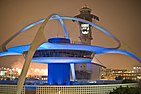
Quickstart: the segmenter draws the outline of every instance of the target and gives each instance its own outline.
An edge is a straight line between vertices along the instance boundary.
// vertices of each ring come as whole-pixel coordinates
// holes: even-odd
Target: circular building
[[[125,51],[119,50],[118,49],[121,45],[120,41],[110,33],[104,29],[97,25],[83,19],[77,18],[60,16],[56,14],[51,14],[48,18],[41,20],[38,21],[24,28],[16,34],[14,35],[10,38],[4,43],[0,46],[0,52],[1,50],[0,56],[15,55],[23,55],[25,59],[24,65],[20,76],[18,82],[16,94],[20,94],[21,90],[23,86],[28,69],[31,61],[37,63],[48,64],[48,84],[51,85],[70,85],[70,72],[73,80],[77,80],[76,75],[75,68],[75,64],[88,64],[92,63],[98,66],[100,66],[105,67],[101,64],[98,64],[94,62],[92,62],[92,60],[95,56],[96,55],[110,53],[123,54],[131,57],[135,59],[139,62],[141,62],[139,58],[134,55],[130,53]],[[101,31],[112,38],[113,39],[118,43],[117,47],[112,48],[108,48],[90,45],[85,44],[81,43],[71,43],[71,41],[69,38],[68,33],[63,20],[71,20],[81,22],[82,27],[93,27]],[[13,47],[7,49],[6,46],[8,43],[18,35],[30,28],[41,23],[42,23],[34,39],[30,45],[19,46]],[[47,23],[52,20],[59,20],[62,25],[64,32],[64,34],[65,38],[52,38],[46,39],[44,34],[45,30],[44,29]],[[89,73],[85,73],[85,71],[82,71],[84,78],[90,78]],[[83,36],[87,37],[88,32],[87,34],[83,28],[82,30],[84,35]]]

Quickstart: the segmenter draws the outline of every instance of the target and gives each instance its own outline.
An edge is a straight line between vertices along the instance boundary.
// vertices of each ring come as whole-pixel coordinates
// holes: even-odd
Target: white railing
[[[16,87],[18,86],[14,85],[0,85],[0,94],[15,94],[16,92]],[[25,89],[24,87],[21,93],[21,94],[25,94]]]
[[[131,87],[135,87],[139,85],[137,84],[112,84],[108,85],[84,85],[68,86],[36,86],[36,94],[109,94],[110,91],[114,91],[112,90],[114,89],[121,86],[124,87],[128,87],[126,86]]]
[[[48,85],[31,85],[27,86],[29,85],[24,86],[24,87],[21,94],[26,94],[25,92],[27,92],[27,94],[32,94],[33,94],[34,91],[34,94],[108,94],[110,93],[108,92],[113,91],[113,89],[115,89],[121,86],[124,87],[136,87],[139,85],[137,83],[133,83],[129,84],[117,84],[101,85],[78,85],[62,86],[58,86],[52,85],[54,86]],[[0,94],[15,94],[16,90],[16,85],[0,85]],[[27,88],[33,89],[31,90],[27,89],[26,91],[26,87]]]

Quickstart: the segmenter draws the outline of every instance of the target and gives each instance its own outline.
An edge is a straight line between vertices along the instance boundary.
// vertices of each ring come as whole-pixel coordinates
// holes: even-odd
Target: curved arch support
[[[101,31],[112,38],[113,39],[118,43],[118,46],[113,48],[113,49],[117,49],[121,46],[121,42],[114,36],[106,30],[99,26],[91,22],[78,18],[74,18],[66,17],[62,17],[62,19],[73,20],[85,23],[89,24],[93,27]]]
[[[49,16],[48,16],[42,24],[39,29],[32,43],[31,44],[30,48],[28,52],[27,57],[25,60],[22,70],[22,71],[19,78],[17,86],[16,94],[21,94],[21,90],[22,90],[26,75],[29,68],[30,63],[35,52],[38,47],[45,42],[46,42],[46,39],[44,34],[44,30],[45,26],[49,20],[54,14],[53,14]]]
[[[55,15],[57,19],[59,19],[60,22],[64,31],[65,37],[66,38],[68,39],[69,37],[68,38],[68,33],[65,25],[63,20],[62,20],[61,16],[57,15]]]
[[[120,50],[114,50],[104,48],[106,49],[104,52],[104,49],[102,53],[99,54],[113,53],[111,54],[120,54],[128,56],[136,60],[140,63],[141,63],[141,61],[138,57],[133,54],[132,53]]]
[[[1,54],[0,52],[0,57],[7,56],[19,55],[23,55],[21,53],[11,52],[2,52]]]
[[[40,20],[31,24],[27,26],[18,32],[21,33],[33,27],[34,26],[44,22],[46,20],[44,19],[42,20]]]

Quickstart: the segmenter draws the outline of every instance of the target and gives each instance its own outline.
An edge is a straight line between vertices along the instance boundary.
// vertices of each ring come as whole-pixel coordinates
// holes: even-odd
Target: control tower
[[[79,22],[80,28],[80,37],[79,37],[82,43],[87,45],[91,45],[91,41],[93,38],[92,37],[91,26],[88,24],[84,24],[86,23]],[[91,14],[91,9],[86,6],[82,7],[80,10],[80,14],[75,16],[76,18],[80,18],[91,22],[95,22],[96,20],[99,21],[99,17],[95,16],[96,15]]]
[[[92,64],[77,64],[75,65],[76,71],[76,76],[77,80],[93,80],[91,81],[99,79],[100,75],[100,67],[96,65]],[[80,31],[80,35],[79,37],[82,44],[87,45],[91,45],[91,41],[93,40],[92,31],[92,27],[88,24],[80,22],[79,21]],[[80,14],[76,15],[75,18],[80,18],[91,22],[94,23],[97,21],[99,21],[99,17],[93,14],[91,14],[91,10],[92,11],[88,6],[85,6],[80,9]]]

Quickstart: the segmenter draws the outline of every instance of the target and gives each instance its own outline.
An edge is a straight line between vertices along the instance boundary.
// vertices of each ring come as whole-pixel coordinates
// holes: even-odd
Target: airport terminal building
[[[124,51],[118,49],[121,45],[120,41],[110,33],[101,27],[92,22],[95,21],[99,21],[99,17],[95,15],[91,14],[91,9],[86,6],[80,9],[80,14],[75,16],[76,17],[68,17],[62,16],[55,14],[49,15],[46,19],[40,20],[32,24],[31,24],[20,31],[5,42],[1,47],[0,52],[1,50],[0,56],[15,55],[23,55],[25,59],[25,60],[17,85],[0,85],[0,92],[5,92],[2,94],[9,94],[6,92],[13,92],[10,94],[22,94],[20,93],[25,94],[26,90],[30,89],[36,94],[92,94],[90,93],[99,94],[106,94],[111,91],[115,88],[120,86],[127,87],[125,86],[134,87],[138,85],[136,84],[117,84],[99,85],[96,81],[96,80],[100,80],[100,71],[102,67],[106,67],[101,64],[102,63],[97,63],[92,61],[95,57],[95,55],[97,55],[109,53],[121,54],[129,56],[135,59],[140,62],[141,62],[139,58],[132,54],[128,52]],[[48,78],[47,85],[34,85],[28,86],[30,85],[24,85],[24,83],[29,66],[31,62],[46,64],[48,64]],[[42,24],[37,32],[35,37],[31,44],[27,45],[18,46],[9,48],[6,48],[6,45],[13,39],[18,35],[32,27],[38,24]],[[117,47],[111,48],[102,47],[96,46],[91,45],[91,40],[93,39],[92,35],[92,31],[91,29],[92,27],[97,29],[101,31],[112,38],[112,39],[118,43]],[[50,38],[46,39],[44,34],[45,30],[44,29],[47,23],[52,20],[59,20],[63,28],[64,32],[64,38],[57,38],[59,37]],[[66,28],[63,20],[68,20],[72,21],[77,22],[80,27],[80,36],[78,36],[81,42],[77,43],[72,43],[70,39]],[[5,87],[7,90],[4,91],[1,89]]]

